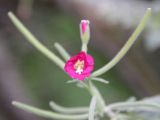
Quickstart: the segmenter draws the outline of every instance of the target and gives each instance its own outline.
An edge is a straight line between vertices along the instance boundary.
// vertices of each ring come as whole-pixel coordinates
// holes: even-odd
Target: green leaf
[[[150,18],[151,14],[151,8],[148,8],[145,14],[140,23],[135,30],[128,40],[122,48],[112,60],[108,63],[99,69],[94,72],[93,72],[91,76],[95,77],[103,74],[115,66],[126,54],[135,42],[140,34],[143,30],[147,23],[149,18]]]
[[[88,114],[73,115],[65,115],[61,114],[46,110],[44,110],[30,106],[19,102],[13,101],[12,103],[14,106],[23,110],[39,116],[47,118],[55,119],[59,119],[70,120],[68,119],[77,120],[86,119],[88,118]]]
[[[61,59],[48,49],[41,43],[37,40],[35,36],[33,35],[32,34],[20,21],[12,12],[8,12],[8,15],[9,17],[13,23],[17,28],[25,37],[33,46],[51,60],[62,69],[64,69],[64,63]]]
[[[88,113],[89,108],[87,107],[64,107],[59,105],[52,101],[49,103],[49,104],[52,109],[58,112],[67,114],[71,114],[84,113]]]

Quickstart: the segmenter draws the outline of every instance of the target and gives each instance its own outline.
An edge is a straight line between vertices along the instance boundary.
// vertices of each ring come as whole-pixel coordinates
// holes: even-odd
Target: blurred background
[[[102,76],[104,78],[110,81],[110,85],[105,85],[100,83],[94,82],[104,97],[107,104],[119,101],[127,100],[131,96],[135,96],[139,99],[159,94],[160,90],[160,63],[159,65],[160,57],[160,0],[86,0],[16,0],[0,0],[0,120],[46,120],[17,109],[11,106],[11,101],[15,100],[46,109],[50,109],[48,105],[49,101],[53,100],[59,104],[65,106],[82,106],[89,105],[91,96],[84,90],[76,87],[75,84],[66,84],[66,81],[70,79],[65,73],[28,43],[11,22],[7,15],[7,11],[13,11],[34,35],[45,45],[51,50],[58,54],[54,47],[54,42],[57,42],[64,46],[69,53],[73,55],[79,52],[81,47],[81,44],[79,32],[79,24],[81,19],[86,19],[90,20],[91,30],[91,39],[88,52],[94,56],[95,60],[95,69],[97,69],[105,64],[114,57],[127,40],[134,30],[143,16],[147,7],[151,7],[153,11],[153,15],[144,31],[127,55],[122,59],[120,63],[111,70]]]

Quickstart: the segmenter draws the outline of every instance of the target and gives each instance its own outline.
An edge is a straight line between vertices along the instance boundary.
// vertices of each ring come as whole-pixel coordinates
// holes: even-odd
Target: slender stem
[[[83,113],[87,113],[89,109],[88,107],[63,107],[59,105],[52,101],[49,103],[49,104],[52,109],[56,111],[61,113],[72,114]]]
[[[33,36],[31,32],[20,22],[12,12],[9,12],[8,15],[11,20],[13,23],[17,28],[26,38],[29,42],[41,52],[47,57],[51,60],[57,65],[61,68],[64,69],[64,62],[52,52],[48,49],[41,43],[34,37],[36,36]]]
[[[42,117],[54,119],[60,119],[68,120],[70,119],[75,120],[79,119],[77,120],[86,119],[88,118],[88,114],[74,115],[66,115],[60,114],[53,112],[49,111],[36,108],[19,102],[12,102],[12,104],[18,108],[19,108],[25,111],[29,112],[33,114],[35,114]]]
[[[88,48],[87,47],[87,43],[82,43],[82,47],[81,50],[87,53]]]
[[[117,64],[124,56],[129,50],[136,40],[137,38],[143,30],[146,25],[148,20],[151,15],[151,8],[148,8],[145,14],[140,23],[134,32],[122,48],[114,58],[107,64],[101,68],[92,73],[91,77],[92,76],[98,76],[103,74],[109,70]]]
[[[111,110],[116,109],[114,110],[119,109],[125,109],[133,107],[150,107],[160,109],[160,105],[158,104],[152,103],[138,102],[120,102],[118,103],[112,104],[105,107],[105,111],[106,113]]]
[[[88,80],[89,82],[89,84],[87,84],[83,83],[87,86],[85,88],[87,89],[92,96],[92,97],[95,96],[96,96],[97,100],[97,111],[99,114],[99,115],[103,116],[104,111],[105,107],[105,103],[104,100],[99,91],[96,87],[97,86],[93,86],[95,85],[90,81],[92,80]]]
[[[60,43],[55,43],[54,45],[55,47],[63,58],[66,60],[68,60],[70,57],[69,53],[63,48],[64,47],[59,44]]]
[[[90,104],[89,111],[89,119],[87,120],[94,120],[95,113],[96,109],[96,96],[93,96]]]

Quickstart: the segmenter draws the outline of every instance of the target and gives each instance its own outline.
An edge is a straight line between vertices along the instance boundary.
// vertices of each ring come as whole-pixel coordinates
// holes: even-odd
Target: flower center
[[[76,73],[81,74],[83,71],[84,65],[84,61],[82,60],[83,61],[78,60],[74,65],[74,69],[76,70]]]

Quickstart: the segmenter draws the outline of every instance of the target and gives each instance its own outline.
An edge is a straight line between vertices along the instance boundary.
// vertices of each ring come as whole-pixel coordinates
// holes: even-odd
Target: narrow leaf
[[[52,101],[49,103],[49,104],[52,109],[56,111],[61,113],[70,114],[83,113],[87,113],[89,109],[88,107],[63,107],[59,105]]]
[[[71,120],[75,119],[73,120],[79,120],[88,118],[88,114],[74,115],[65,115],[53,112],[46,110],[44,110],[30,106],[19,102],[15,102],[15,101],[11,103],[14,105],[14,106],[23,110],[39,116],[47,118],[56,119],[61,119],[66,120],[73,119]]]
[[[60,43],[55,43],[54,45],[55,47],[63,58],[66,60],[68,60],[70,57],[69,53],[63,48],[64,47],[59,44]]]
[[[79,81],[74,79],[73,80],[69,80],[65,83],[71,84],[69,83],[75,83]]]
[[[103,74],[115,66],[126,54],[135,42],[137,38],[143,30],[147,23],[149,18],[150,18],[151,14],[151,8],[148,8],[145,14],[140,23],[135,30],[128,40],[122,48],[112,60],[104,66],[94,72],[93,72],[91,76],[95,77]]]
[[[92,79],[92,80],[100,82],[107,84],[109,84],[109,81],[106,80],[102,78],[94,77],[90,79]]]
[[[37,40],[35,36],[33,35],[32,34],[20,21],[12,12],[9,12],[8,15],[11,20],[13,23],[17,28],[25,37],[30,43],[42,53],[51,60],[57,65],[61,68],[64,69],[64,63],[61,59],[48,49],[41,43]]]

